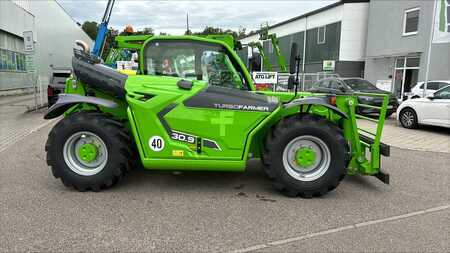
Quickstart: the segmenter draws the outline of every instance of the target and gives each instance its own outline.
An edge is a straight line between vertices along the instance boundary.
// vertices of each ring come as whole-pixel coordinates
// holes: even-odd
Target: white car
[[[418,127],[419,124],[439,126],[450,128],[450,85],[449,85],[435,92],[432,96],[424,97],[426,98],[409,99],[401,103],[397,110],[397,119],[403,127],[411,129]]]
[[[450,85],[450,81],[443,81],[438,80],[434,81],[428,81],[426,93],[426,97],[431,96],[438,90],[449,85]],[[425,82],[418,82],[411,90],[411,92],[408,92],[404,94],[409,98],[416,98],[423,97],[423,91],[425,84]]]

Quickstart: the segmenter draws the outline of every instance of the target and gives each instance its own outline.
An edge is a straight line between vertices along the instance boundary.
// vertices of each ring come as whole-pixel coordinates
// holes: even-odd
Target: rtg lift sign
[[[257,90],[272,90],[272,86],[273,87],[277,84],[278,80],[278,73],[276,72],[253,72],[253,80],[255,84]]]

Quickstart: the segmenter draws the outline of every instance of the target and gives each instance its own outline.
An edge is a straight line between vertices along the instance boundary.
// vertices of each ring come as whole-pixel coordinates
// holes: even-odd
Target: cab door
[[[223,50],[211,48],[206,48],[197,52],[195,62],[201,66],[196,66],[198,76],[202,75],[202,81],[207,83],[204,89],[192,96],[179,103],[163,117],[171,128],[171,139],[181,142],[186,139],[196,140],[196,144],[192,145],[192,151],[196,155],[185,156],[185,158],[198,159],[217,159],[242,160],[246,141],[249,134],[256,126],[278,107],[278,100],[267,96],[253,93],[248,91],[245,80],[235,67],[229,55]]]
[[[181,138],[186,139],[182,136],[193,136],[197,141],[197,146],[194,147],[200,159],[215,158],[237,160],[241,160],[246,141],[249,133],[277,107],[277,101],[271,101],[265,96],[231,88],[216,86],[209,86],[209,87],[178,105],[165,116],[166,120],[175,134],[172,139]]]

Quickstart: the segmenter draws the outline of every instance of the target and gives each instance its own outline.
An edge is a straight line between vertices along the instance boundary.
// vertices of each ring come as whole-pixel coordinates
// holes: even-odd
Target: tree
[[[145,27],[141,33],[143,35],[154,35],[154,31],[153,28],[149,27],[146,27],[146,29]],[[139,34],[139,31],[138,32]]]
[[[220,28],[218,28],[207,26],[206,26],[203,31],[199,32],[194,32],[193,35],[212,35],[222,34],[226,33]]]
[[[128,29],[128,25],[127,28],[118,35],[124,36],[122,35],[154,35],[154,31],[153,28],[149,27],[143,28],[143,30],[139,31],[135,31]]]
[[[246,28],[240,27],[238,30],[237,34],[237,38],[240,39],[241,39],[247,35],[246,32]]]
[[[239,28],[238,32],[234,31],[230,29],[224,30],[221,28],[206,26],[203,31],[199,32],[195,32],[191,34],[194,35],[212,35],[227,34],[232,35],[235,40],[237,40],[245,36],[247,34],[245,33],[246,29],[244,28]],[[190,35],[187,30],[187,33],[186,31],[185,35]]]
[[[97,22],[93,21],[85,21],[82,25],[82,29],[92,40],[96,40],[95,39],[97,35],[97,32],[98,26]]]

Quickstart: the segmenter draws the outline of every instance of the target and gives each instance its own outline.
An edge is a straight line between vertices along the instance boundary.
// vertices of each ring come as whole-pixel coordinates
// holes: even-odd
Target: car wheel
[[[406,128],[411,129],[417,128],[418,124],[417,116],[415,111],[413,109],[409,108],[406,108],[401,111],[399,116],[399,120],[402,126]]]

